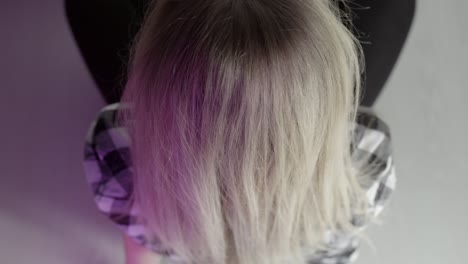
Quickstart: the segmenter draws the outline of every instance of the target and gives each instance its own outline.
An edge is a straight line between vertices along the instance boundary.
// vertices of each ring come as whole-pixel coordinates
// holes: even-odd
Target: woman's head
[[[359,95],[359,45],[341,22],[334,1],[322,0],[163,0],[156,3],[149,13],[134,45],[128,80],[121,103],[131,104],[130,111],[121,113],[130,130],[135,177],[134,195],[150,230],[166,245],[183,257],[196,263],[299,263],[302,248],[318,248],[326,230],[348,228],[352,211],[362,209],[362,195],[350,157],[351,132]]]

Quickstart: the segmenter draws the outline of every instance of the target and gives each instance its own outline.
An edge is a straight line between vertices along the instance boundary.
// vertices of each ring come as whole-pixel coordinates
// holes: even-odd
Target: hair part
[[[340,229],[353,230],[350,220],[354,213],[365,210],[364,194],[359,184],[359,172],[351,162],[350,148],[360,89],[360,45],[342,23],[335,3],[327,0],[221,0],[162,1],[156,3],[149,13],[134,45],[128,80],[121,102],[132,105],[129,111],[119,111],[119,117],[129,129],[132,146],[131,152],[134,170],[134,197],[151,232],[165,245],[191,263],[256,263],[299,263],[305,259],[305,252],[325,247],[323,239],[326,232]]]

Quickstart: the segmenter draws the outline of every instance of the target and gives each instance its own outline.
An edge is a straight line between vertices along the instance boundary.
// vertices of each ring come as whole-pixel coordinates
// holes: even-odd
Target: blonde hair
[[[364,193],[359,184],[359,172],[352,163],[350,149],[360,90],[360,45],[343,23],[335,2],[327,0],[160,0],[150,11],[134,45],[128,80],[122,100],[133,107],[119,113],[119,118],[128,126],[133,146],[131,151],[134,168],[134,196],[149,229],[163,243],[188,262],[203,264],[243,263],[300,263],[305,261],[305,249],[313,250],[325,247],[323,240],[326,231],[354,229],[350,221],[352,214],[365,211]]]

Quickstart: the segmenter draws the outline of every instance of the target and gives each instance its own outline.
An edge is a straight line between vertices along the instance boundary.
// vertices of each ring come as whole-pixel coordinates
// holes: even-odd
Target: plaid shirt
[[[149,237],[146,232],[144,223],[140,219],[137,206],[130,199],[132,188],[132,169],[130,157],[130,141],[126,129],[115,122],[116,113],[121,103],[113,103],[102,108],[88,130],[84,147],[84,166],[86,178],[91,187],[97,208],[130,237],[140,244],[159,254],[177,262],[177,256],[169,249],[164,247],[156,237]],[[364,186],[370,207],[369,214],[376,216],[381,212],[395,186],[395,168],[392,156],[389,127],[368,108],[360,107],[354,127],[355,133],[354,148],[351,148],[353,158],[363,159],[378,165],[377,170],[371,176],[371,184]],[[344,233],[329,233],[326,239],[331,249],[326,251],[317,251],[308,257],[308,264],[341,264],[353,262],[357,256],[358,241],[355,236]],[[353,222],[356,226],[364,228],[365,224],[360,225]]]

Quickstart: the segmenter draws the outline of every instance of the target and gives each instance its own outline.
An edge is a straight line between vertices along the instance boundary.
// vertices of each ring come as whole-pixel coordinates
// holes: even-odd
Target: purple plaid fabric
[[[177,263],[177,256],[169,249],[164,247],[156,237],[150,237],[146,232],[145,225],[139,216],[138,209],[131,199],[132,189],[132,164],[130,158],[130,141],[125,127],[120,126],[115,122],[120,103],[113,103],[102,108],[88,130],[84,147],[84,167],[86,178],[91,188],[97,208],[113,222],[124,232],[138,243],[161,255],[166,256]],[[390,132],[388,127],[371,109],[360,107],[354,127],[355,131],[355,137],[351,148],[353,159],[366,161],[373,164],[376,169],[371,175],[370,183],[364,185],[370,207],[369,214],[376,216],[380,213],[388,200],[395,187],[395,168],[392,155]],[[326,239],[331,249],[327,251],[316,251],[309,255],[309,264],[341,264],[353,262],[357,257],[358,241],[355,236],[344,233],[330,233]],[[359,222],[360,217],[356,216],[352,221],[354,225],[364,229],[365,223]]]

